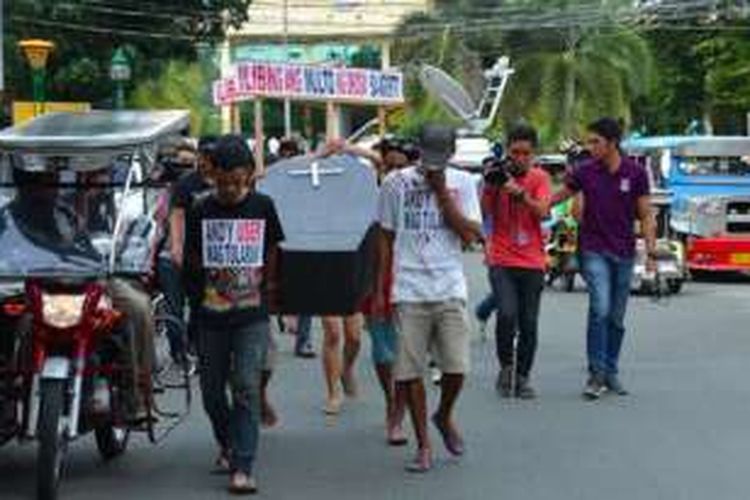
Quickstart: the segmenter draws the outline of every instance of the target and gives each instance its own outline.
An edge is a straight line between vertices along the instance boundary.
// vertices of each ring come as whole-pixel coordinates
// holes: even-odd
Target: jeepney
[[[680,137],[658,137],[634,139],[624,143],[629,153],[640,153],[657,159],[664,181],[664,186],[671,194],[672,200],[669,218],[669,228],[686,246],[687,267],[693,272],[726,271],[750,271],[750,137],[728,136],[684,136]]]

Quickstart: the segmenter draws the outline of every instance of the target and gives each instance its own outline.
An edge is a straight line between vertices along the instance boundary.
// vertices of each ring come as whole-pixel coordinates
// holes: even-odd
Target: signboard
[[[41,105],[44,113],[55,112],[87,112],[91,110],[91,103],[83,102],[46,102]],[[13,103],[13,124],[18,125],[33,119],[38,113],[34,112],[40,104],[32,102],[27,102],[17,101]]]
[[[270,63],[247,62],[235,65],[232,72],[229,76],[214,82],[213,93],[215,106],[223,106],[260,97],[311,101],[312,100],[334,102],[377,105],[400,104],[404,101],[403,74],[397,71],[378,71],[365,69]]]

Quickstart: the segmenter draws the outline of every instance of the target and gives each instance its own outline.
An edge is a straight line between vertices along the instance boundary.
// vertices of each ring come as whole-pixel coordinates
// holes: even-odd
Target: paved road
[[[460,415],[470,452],[460,464],[442,457],[438,469],[424,477],[409,476],[401,470],[407,452],[383,446],[381,400],[366,356],[360,366],[363,394],[360,401],[347,405],[337,424],[328,426],[320,412],[322,383],[318,361],[298,361],[289,354],[291,339],[286,338],[273,394],[284,422],[280,428],[263,434],[258,475],[263,498],[286,499],[479,499],[528,500],[737,499],[750,499],[747,466],[750,449],[750,376],[749,284],[741,283],[691,283],[680,296],[660,306],[643,297],[633,300],[622,378],[634,395],[619,399],[611,397],[595,404],[583,402],[579,395],[584,376],[583,331],[586,302],[584,293],[549,292],[545,295],[536,382],[542,397],[536,402],[500,402],[491,390],[495,369],[490,346],[476,342],[473,373],[461,405]],[[90,438],[74,445],[63,490],[65,499],[224,499],[225,478],[208,475],[214,452],[205,417],[197,406],[192,417],[163,444],[153,448],[138,437],[125,457],[107,465],[100,463]],[[30,498],[33,491],[34,449],[14,446],[0,450],[0,499]],[[484,272],[475,255],[468,258],[473,292],[476,299],[485,289]]]

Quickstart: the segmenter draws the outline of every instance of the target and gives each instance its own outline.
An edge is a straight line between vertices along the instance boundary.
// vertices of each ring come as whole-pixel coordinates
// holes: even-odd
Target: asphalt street
[[[633,500],[750,499],[747,463],[750,455],[750,326],[750,283],[739,281],[714,283],[689,283],[681,295],[656,303],[642,296],[631,301],[628,332],[622,361],[623,381],[633,394],[623,398],[609,396],[594,404],[579,397],[584,379],[584,328],[587,300],[581,283],[576,292],[547,291],[544,296],[535,384],[541,395],[535,402],[500,401],[492,389],[496,370],[492,343],[475,339],[472,373],[460,403],[459,422],[467,441],[468,453],[461,462],[449,460],[435,436],[439,465],[427,475],[415,476],[402,471],[410,449],[390,449],[384,445],[382,401],[370,363],[367,335],[359,365],[361,397],[348,403],[337,421],[326,421],[321,411],[323,384],[319,360],[299,360],[291,356],[292,337],[281,337],[282,354],[271,393],[282,420],[280,427],[263,433],[257,471],[261,498],[318,500],[336,498],[356,500],[374,499]],[[151,447],[141,435],[134,438],[127,454],[113,462],[102,464],[89,437],[72,445],[61,498],[81,500],[118,499],[225,499],[226,478],[209,474],[216,450],[198,399],[188,420],[162,443]],[[0,500],[32,498],[34,488],[35,447],[12,445],[0,449]],[[477,254],[466,257],[474,304],[486,290],[486,276]]]

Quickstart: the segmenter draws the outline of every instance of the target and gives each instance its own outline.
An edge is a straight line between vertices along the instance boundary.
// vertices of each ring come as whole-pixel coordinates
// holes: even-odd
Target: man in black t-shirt
[[[253,156],[242,137],[226,136],[218,140],[214,154],[214,177],[216,190],[193,206],[186,229],[185,267],[195,285],[193,318],[198,330],[201,390],[205,409],[211,421],[215,437],[220,447],[219,465],[227,466],[232,473],[229,488],[233,493],[252,493],[256,491],[253,469],[259,436],[261,373],[270,333],[269,312],[269,296],[273,296],[278,243],[285,237],[273,202],[270,197],[251,191],[254,167]],[[232,386],[232,405],[227,401],[226,388],[228,382]]]

